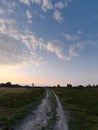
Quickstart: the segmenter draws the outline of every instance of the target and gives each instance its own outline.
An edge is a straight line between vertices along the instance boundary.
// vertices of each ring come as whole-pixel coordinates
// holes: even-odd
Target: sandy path
[[[48,123],[48,121],[50,117],[48,115],[49,112],[51,112],[51,108],[49,96],[49,91],[47,91],[47,95],[46,96],[42,101],[42,102],[38,107],[33,113],[33,114],[27,117],[20,125],[21,126],[17,126],[17,128],[14,129],[16,130],[42,130],[40,129],[45,128],[46,130]]]
[[[54,127],[54,130],[68,130],[68,126],[67,123],[64,113],[62,106],[58,97],[54,92],[55,99],[56,97],[57,105],[57,110],[56,108],[57,114],[57,121]]]
[[[32,114],[26,117],[20,125],[16,126],[15,130],[68,130],[68,128],[66,120],[63,109],[58,97],[55,93],[50,91],[51,90],[47,90],[47,92],[45,93],[47,93],[45,98],[43,99],[41,103],[36,110],[32,112]],[[53,105],[53,101],[51,101],[51,95],[55,97],[55,102],[57,105],[55,106],[57,106],[55,111],[56,115],[55,121],[54,121],[55,123],[51,125],[50,123],[53,115],[53,113],[52,109],[54,104]],[[50,127],[53,126],[53,128]]]

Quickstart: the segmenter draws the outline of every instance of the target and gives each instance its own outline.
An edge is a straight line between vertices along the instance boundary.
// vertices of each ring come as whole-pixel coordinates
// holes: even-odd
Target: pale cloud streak
[[[64,8],[64,4],[62,2],[58,2],[55,4],[55,8],[62,9]]]
[[[78,30],[77,33],[78,34],[82,34],[82,31]]]
[[[63,53],[63,47],[59,44],[54,43],[52,42],[48,42],[46,48],[49,52],[54,53],[59,59],[63,59],[64,61],[65,57]]]
[[[10,19],[6,21],[8,22],[7,23],[11,24],[10,33],[8,30],[6,22],[5,22],[6,20],[2,20],[2,25],[3,25],[0,31],[0,33],[2,33],[8,36],[9,37],[9,41],[6,46],[5,42],[8,40],[4,41],[3,37],[0,45],[1,49],[1,50],[5,50],[4,53],[7,52],[8,55],[5,59],[7,58],[6,63],[7,61],[9,62],[8,58],[9,58],[9,54],[10,55],[13,57],[9,60],[15,61],[12,59],[14,58],[19,60],[16,61],[20,63],[20,61],[23,63],[29,63],[37,65],[44,61],[43,56],[44,55],[40,56],[42,55],[36,50],[42,51],[43,49],[47,51],[47,52],[54,53],[58,58],[59,59],[66,60],[70,60],[74,57],[78,56],[77,50],[80,46],[78,44],[76,45],[70,46],[64,50],[64,48],[63,44],[60,43],[60,41],[58,42],[53,41],[49,42],[48,41],[46,42],[42,39],[41,38],[37,38],[30,30],[26,29],[22,32],[21,32],[15,28],[15,24],[17,23],[11,19]],[[20,42],[18,45],[18,43],[20,40],[22,45],[20,48]],[[2,49],[2,42],[4,43],[4,47]],[[68,54],[65,54],[65,50],[67,52],[68,50]],[[13,39],[17,42],[12,42],[12,40]],[[14,51],[12,48],[16,48]],[[5,55],[4,54],[3,59],[0,60],[3,60]],[[14,54],[15,54],[15,56],[11,55]],[[19,48],[22,50],[21,52]],[[11,52],[8,50],[12,50]],[[25,47],[26,49],[26,50],[24,49]],[[13,27],[14,25],[14,29]],[[12,47],[11,49],[11,45]],[[23,48],[21,48],[22,46]],[[2,63],[4,63],[3,61]],[[10,62],[11,64],[11,61]]]
[[[52,0],[42,0],[43,2],[42,3],[42,7],[41,5],[42,10],[46,12],[48,10],[49,10],[53,9],[53,5],[51,1]]]
[[[4,10],[2,9],[0,9],[0,14],[4,14]]]
[[[80,50],[82,50],[83,46],[81,43],[77,42],[78,43],[72,44],[70,45],[68,49],[68,53],[65,59],[65,60],[69,61],[75,57],[78,57],[79,55]]]
[[[52,15],[54,19],[58,22],[62,21],[63,20],[62,11],[63,9],[68,7],[69,3],[73,2],[71,1],[73,0],[66,0],[62,2],[63,1],[54,2],[51,0],[19,0],[20,2],[25,4],[29,6],[30,6],[31,3],[35,4],[40,5],[41,10],[46,13],[51,10],[53,12]],[[42,16],[41,13],[40,16]]]
[[[62,41],[56,42],[58,41],[54,41],[48,42],[50,41],[45,41],[45,40],[36,36],[28,29],[23,30],[22,32],[18,29],[17,28],[17,24],[15,20],[11,19],[0,19],[0,32],[1,36],[0,45],[0,56],[1,56],[0,60],[0,64],[20,64],[33,64],[37,66],[41,63],[43,63],[45,59],[44,60],[44,56],[41,53],[41,51],[46,50],[46,52],[49,52],[54,54],[58,57],[57,58],[62,60],[69,61],[75,57],[78,57],[80,53],[80,52],[83,48],[84,47],[88,45],[95,45],[95,42],[89,40],[73,43],[70,45],[66,47],[64,46],[66,45],[62,44]],[[71,40],[73,40],[72,38]]]
[[[26,10],[26,15],[28,19],[32,19],[32,15],[29,10]]]
[[[73,1],[71,0],[65,0],[65,6],[67,9],[68,5]]]
[[[58,43],[54,41],[52,42],[48,42],[46,47],[45,48],[46,50],[50,52],[55,54],[58,58],[59,59],[67,61],[70,61],[74,58],[79,56],[80,52],[83,48],[83,44],[78,42],[76,43],[74,43],[68,46],[69,47],[64,47],[64,44],[61,44],[59,40],[59,44],[56,44]]]
[[[41,4],[41,0],[31,0],[32,3]]]
[[[24,52],[20,45],[15,41],[12,39],[11,41],[10,37],[4,37],[4,36],[0,38],[0,65],[5,65],[3,64],[9,65],[14,64],[14,65],[18,63],[24,62]]]
[[[53,17],[56,21],[61,22],[63,19],[62,14],[59,10],[55,10],[53,16]]]
[[[67,41],[75,41],[79,39],[79,35],[74,34],[74,35],[69,34],[65,34],[65,36],[64,36]]]
[[[9,17],[4,18],[0,18],[0,60],[0,64],[7,64],[5,65],[12,64],[22,64],[24,63],[29,64],[33,64],[38,66],[41,62],[42,64],[45,59],[44,58],[43,51],[48,54],[50,53],[54,54],[57,58],[62,60],[69,61],[73,58],[78,57],[82,48],[86,46],[87,45],[95,45],[97,44],[93,41],[88,40],[82,41],[79,39],[83,32],[79,31],[75,34],[64,34],[65,40],[66,41],[62,41],[56,42],[55,40],[49,41],[45,41],[45,39],[41,38],[34,34],[34,33],[33,29],[28,26],[27,27],[28,23],[24,24],[24,28],[20,28],[18,27],[22,27],[21,21],[18,21],[17,19]],[[54,11],[54,15],[53,16],[56,21],[61,22],[63,19],[61,11],[58,10],[62,7],[61,6],[60,4],[55,5],[57,9],[53,8],[53,4],[48,0],[43,0],[43,11],[51,10]],[[23,18],[26,20],[30,20],[32,19],[32,15],[28,7],[24,12]],[[24,0],[26,1],[20,0],[21,2],[25,2],[26,6],[30,4],[30,0]],[[40,0],[33,0],[31,1],[34,2],[36,1],[36,3],[40,4]],[[1,10],[1,15],[3,14],[3,10]],[[50,3],[50,4],[48,3],[49,1]],[[65,45],[68,44],[67,46]],[[70,45],[69,43],[70,41]]]
[[[25,4],[29,6],[30,4],[30,0],[19,0],[20,2]]]
[[[1,50],[5,50],[4,53],[7,52],[8,56],[6,54],[5,60],[7,57],[8,64],[10,60],[10,62],[11,63],[10,59],[11,60],[12,58],[12,62],[12,64],[14,60],[13,59],[14,57],[13,56],[12,54],[15,54],[16,57],[15,58],[16,59],[22,59],[20,60],[19,61],[20,64],[20,61],[23,63],[23,62],[28,63],[33,63],[37,65],[42,61],[42,57],[36,52],[40,45],[44,43],[40,43],[43,41],[39,39],[35,37],[35,36],[32,32],[27,29],[23,30],[23,32],[21,32],[18,28],[17,30],[16,23],[13,19],[0,19],[0,32],[2,41],[0,41],[0,46]],[[21,51],[23,48],[23,50],[20,54],[19,51],[20,49],[17,47],[20,46],[20,44],[22,45],[21,48],[22,46]],[[8,40],[5,41],[3,36],[8,37],[9,42],[5,42]],[[16,49],[17,54],[13,51],[15,50],[11,48],[11,44],[12,46],[12,47]],[[4,59],[4,55],[2,60]],[[3,54],[1,51],[0,52]],[[1,62],[4,63],[3,61]],[[4,43],[4,47],[3,45]],[[9,50],[10,48],[10,52]],[[8,53],[9,51],[9,55]],[[17,61],[18,64],[18,60]],[[13,41],[15,42],[12,42]],[[17,43],[17,46],[16,45]]]

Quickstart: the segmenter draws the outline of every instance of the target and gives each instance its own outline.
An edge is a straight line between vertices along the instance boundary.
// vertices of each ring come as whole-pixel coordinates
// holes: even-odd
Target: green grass
[[[52,107],[52,110],[51,108],[52,114],[51,112],[52,116],[52,117],[49,124],[49,130],[53,130],[54,124],[55,124],[57,119],[57,114],[56,116],[57,112],[56,114],[57,103],[55,98],[52,92],[50,96],[51,100],[50,98],[52,105],[51,103]],[[51,90],[50,89],[50,91],[51,91]]]
[[[55,88],[54,91],[56,92],[60,99],[62,103],[64,110],[69,112],[69,123],[68,121],[69,126],[69,130],[98,130],[98,88]]]
[[[65,111],[68,111],[69,114],[68,115],[69,120],[68,122],[69,126],[69,130],[98,130],[98,88],[54,88],[54,90],[59,97]],[[3,128],[3,130],[12,130],[14,127],[18,122],[20,119],[20,121],[34,109],[36,109],[37,106],[45,95],[44,90],[43,88],[0,88],[0,128]],[[52,110],[54,115],[53,118],[50,123],[53,127],[53,125],[56,119],[55,109],[56,107],[55,100],[54,96],[51,96],[51,98],[53,105]],[[47,114],[52,114],[50,113],[49,113]]]
[[[42,88],[0,88],[0,127],[4,129],[2,130],[12,130],[17,122],[22,119],[34,109],[36,108],[36,107],[40,102],[44,96],[44,89]]]

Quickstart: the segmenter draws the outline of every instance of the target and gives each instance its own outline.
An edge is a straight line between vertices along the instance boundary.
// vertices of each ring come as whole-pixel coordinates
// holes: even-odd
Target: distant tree
[[[67,85],[68,88],[72,88],[72,85],[71,84],[67,84]]]
[[[34,83],[32,83],[32,87],[34,87]]]
[[[95,86],[98,88],[98,85]]]
[[[59,88],[60,86],[58,83],[57,87]]]
[[[91,88],[93,86],[89,84],[90,85],[85,86],[88,88]]]
[[[77,87],[81,88],[85,87],[83,85],[78,85]]]
[[[95,85],[91,86],[94,88],[97,86]]]
[[[12,85],[12,83],[11,82],[7,82],[6,85],[6,87],[11,87]]]

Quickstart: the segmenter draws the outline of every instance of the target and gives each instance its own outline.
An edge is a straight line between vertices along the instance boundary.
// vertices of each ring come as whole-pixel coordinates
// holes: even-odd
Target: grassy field
[[[60,99],[62,103],[63,107],[66,110],[64,111],[68,111],[69,115],[69,130],[98,130],[98,88],[55,88],[54,91],[56,92]]]
[[[0,129],[3,128],[3,130],[12,130],[17,122],[18,121],[25,117],[28,114],[33,110],[31,109],[35,109],[36,107],[45,95],[44,90],[43,88],[5,88],[1,87],[0,90]]]
[[[67,112],[69,121],[68,122],[69,126],[69,130],[98,130],[98,88],[53,88],[55,93],[58,95],[65,111]],[[3,130],[12,130],[17,122],[22,119],[27,115],[34,109],[36,109],[37,106],[45,95],[45,89],[43,88],[5,88],[1,87],[0,90],[0,128],[3,128]],[[53,118],[51,124],[55,123],[54,122],[54,119]],[[52,102],[54,102],[54,99],[52,99]],[[55,103],[53,109],[55,109]],[[55,119],[55,114],[54,117]]]

